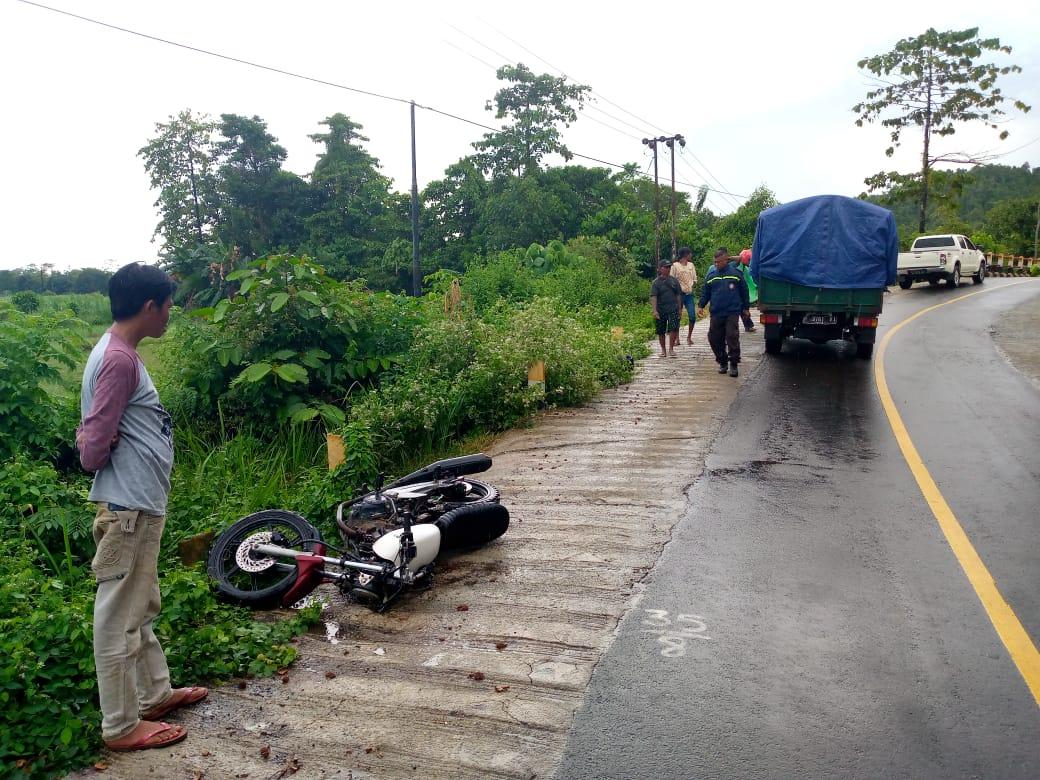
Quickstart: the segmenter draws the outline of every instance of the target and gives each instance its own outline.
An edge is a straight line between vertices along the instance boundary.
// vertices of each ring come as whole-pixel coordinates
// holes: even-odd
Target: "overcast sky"
[[[1035,106],[1027,116],[1011,111],[1008,140],[999,143],[996,131],[968,127],[939,143],[939,150],[1006,153],[997,163],[1040,165],[1040,17],[1034,3],[949,0],[928,10],[905,0],[850,4],[826,2],[711,3],[403,2],[184,0],[51,0],[54,7],[147,34],[357,88],[404,98],[487,124],[496,124],[484,105],[499,87],[493,69],[506,62],[523,62],[537,72],[561,73],[592,87],[599,97],[564,134],[575,152],[612,162],[650,164],[642,136],[681,132],[689,142],[675,169],[679,180],[743,195],[764,184],[783,201],[820,193],[859,194],[865,177],[880,170],[910,171],[919,164],[920,132],[908,131],[896,158],[885,159],[886,133],[878,128],[856,129],[851,109],[868,88],[855,63],[931,26],[941,30],[973,27],[1015,49],[992,59],[1020,64],[1024,73],[1002,78],[1003,93]],[[0,195],[4,246],[0,268],[51,261],[57,267],[116,267],[132,260],[156,261],[154,197],[137,151],[154,133],[154,125],[185,108],[217,118],[222,112],[261,116],[288,152],[287,169],[308,174],[320,148],[308,139],[325,117],[341,111],[363,125],[369,148],[401,192],[411,187],[408,106],[287,77],[158,43],[11,0],[0,0],[0,48],[5,112],[0,131],[6,173]],[[417,117],[419,186],[441,176],[445,167],[468,153],[483,130],[421,110]],[[708,204],[717,212],[729,212],[740,199],[712,192]]]

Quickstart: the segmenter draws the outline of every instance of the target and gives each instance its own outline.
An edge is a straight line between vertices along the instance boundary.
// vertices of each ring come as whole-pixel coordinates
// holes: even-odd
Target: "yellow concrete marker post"
[[[333,471],[345,461],[345,455],[344,444],[342,436],[335,434],[327,434],[326,439],[328,463],[328,467],[329,471]]]
[[[545,366],[544,361],[538,360],[529,365],[528,370],[528,387],[539,385],[544,389],[545,385]]]

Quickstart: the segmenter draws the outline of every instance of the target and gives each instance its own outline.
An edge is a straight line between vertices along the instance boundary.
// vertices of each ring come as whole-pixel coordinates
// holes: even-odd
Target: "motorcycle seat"
[[[385,489],[441,479],[449,479],[468,474],[473,474],[487,471],[492,465],[492,458],[482,453],[476,453],[437,461],[422,468],[385,486]]]

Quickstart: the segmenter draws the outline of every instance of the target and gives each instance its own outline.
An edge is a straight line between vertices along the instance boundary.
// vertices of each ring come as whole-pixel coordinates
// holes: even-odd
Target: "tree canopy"
[[[877,122],[890,131],[891,144],[885,151],[889,157],[901,143],[903,130],[911,126],[923,129],[922,166],[917,173],[882,172],[864,180],[871,191],[888,187],[919,203],[919,232],[926,229],[930,183],[929,173],[938,162],[974,163],[979,161],[966,154],[932,153],[931,146],[933,136],[946,137],[954,134],[959,123],[980,122],[999,130],[997,120],[1006,114],[1005,104],[1011,103],[1015,109],[1025,112],[1031,108],[1020,101],[1005,97],[996,83],[1000,76],[1022,71],[1019,66],[976,62],[986,51],[1009,55],[1012,48],[1001,44],[998,38],[980,38],[978,28],[941,32],[930,27],[925,33],[900,40],[891,51],[859,60],[857,66],[871,74],[875,85],[852,110],[858,114],[856,126]],[[998,133],[1001,140],[1007,137],[1008,130]]]

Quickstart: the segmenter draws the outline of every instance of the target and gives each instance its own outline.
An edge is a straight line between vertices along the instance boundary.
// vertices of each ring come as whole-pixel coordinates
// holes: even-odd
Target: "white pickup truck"
[[[970,275],[975,284],[982,284],[986,274],[986,256],[966,236],[954,234],[919,236],[913,243],[909,252],[898,254],[897,274],[899,286],[903,289],[909,289],[914,282],[927,280],[933,286],[941,280],[946,280],[948,286],[959,287],[962,277]]]

